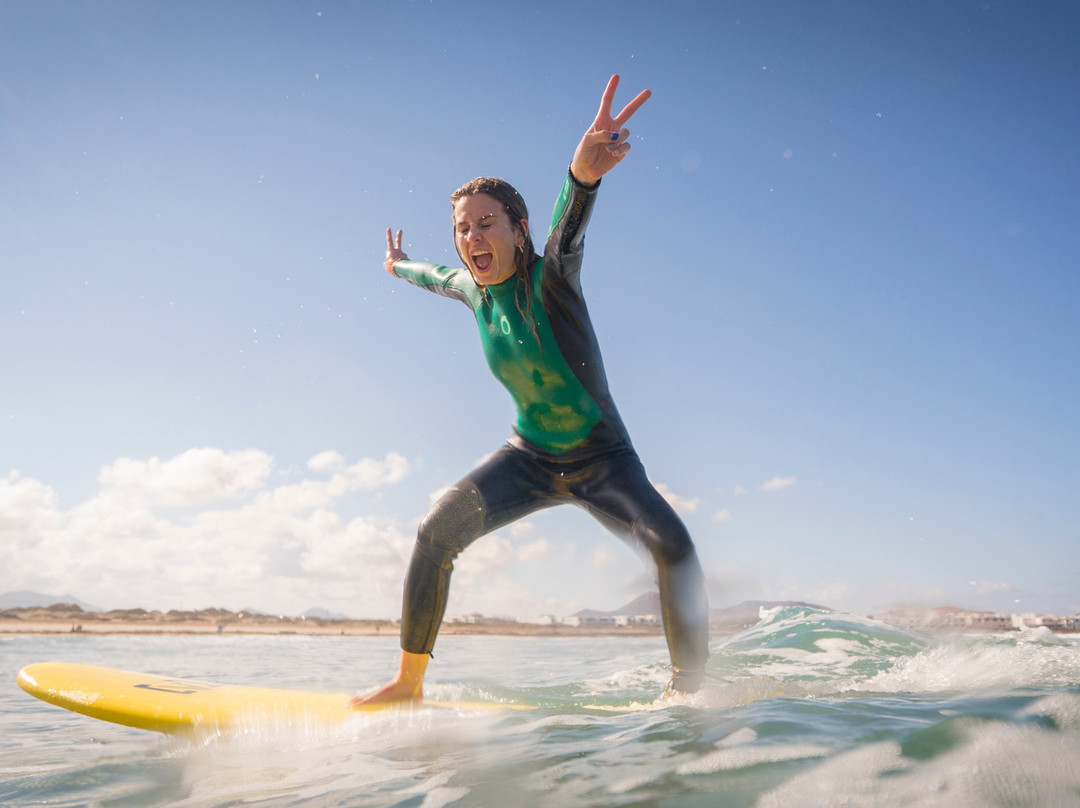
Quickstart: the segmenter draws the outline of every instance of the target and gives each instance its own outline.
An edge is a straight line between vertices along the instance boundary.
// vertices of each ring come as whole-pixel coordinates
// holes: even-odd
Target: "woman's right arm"
[[[386,232],[387,248],[384,267],[388,273],[405,280],[413,285],[440,295],[460,300],[471,306],[467,293],[456,280],[463,271],[460,267],[455,269],[428,262],[410,260],[402,248],[402,231],[398,229],[396,236],[389,227]]]

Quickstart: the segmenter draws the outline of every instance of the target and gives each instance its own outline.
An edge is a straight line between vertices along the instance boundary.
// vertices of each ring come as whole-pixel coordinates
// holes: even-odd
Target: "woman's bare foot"
[[[367,693],[355,696],[349,702],[349,707],[362,707],[366,705],[406,702],[423,701],[422,690],[418,691],[414,688],[400,682],[395,678],[378,688]]]
[[[400,702],[417,702],[423,700],[423,681],[430,655],[426,654],[413,654],[403,651],[398,673],[393,679],[375,690],[353,697],[349,703],[349,707],[362,707],[369,704],[382,704]]]

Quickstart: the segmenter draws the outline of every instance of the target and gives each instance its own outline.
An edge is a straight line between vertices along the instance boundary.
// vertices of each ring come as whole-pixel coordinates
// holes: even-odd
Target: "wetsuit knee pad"
[[[469,483],[457,485],[444,494],[423,519],[418,530],[416,547],[419,551],[445,569],[462,550],[483,533],[485,509],[483,498],[475,485]]]
[[[678,518],[640,521],[632,527],[631,535],[645,546],[659,563],[676,564],[694,553],[694,545],[687,529]]]

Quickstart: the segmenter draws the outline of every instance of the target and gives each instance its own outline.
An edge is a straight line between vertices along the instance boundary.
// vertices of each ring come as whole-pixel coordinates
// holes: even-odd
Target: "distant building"
[[[586,615],[582,621],[582,625],[615,625],[615,619],[613,615],[608,614]]]
[[[536,617],[517,617],[516,622],[520,624],[543,626],[551,626],[556,624],[556,620],[554,616],[550,615],[543,615]]]
[[[1069,632],[1080,631],[1080,616],[1043,615],[1031,613],[1006,615],[998,613],[965,610],[951,607],[924,608],[918,607],[898,607],[874,616],[879,620],[902,628],[915,629],[1004,632],[1028,628],[1046,627],[1054,631]]]
[[[1080,631],[1080,616],[1043,615],[1030,613],[1011,615],[1013,627],[1018,629],[1023,628],[1033,628],[1044,627],[1056,631],[1062,631],[1071,632]]]
[[[966,614],[965,625],[966,628],[991,631],[1006,631],[1012,628],[1012,617],[994,613],[978,612]]]

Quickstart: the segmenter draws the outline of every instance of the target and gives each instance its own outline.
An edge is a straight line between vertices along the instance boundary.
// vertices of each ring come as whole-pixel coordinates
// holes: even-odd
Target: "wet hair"
[[[451,194],[450,198],[452,205],[456,205],[459,200],[479,194],[486,194],[500,203],[508,216],[512,227],[523,230],[522,222],[528,220],[528,211],[524,199],[514,187],[504,180],[491,177],[479,177],[466,183]],[[518,309],[525,321],[530,324],[534,336],[540,345],[536,322],[531,313],[531,285],[528,270],[540,257],[535,250],[530,232],[525,232],[522,248],[514,252],[516,286],[515,301]]]

